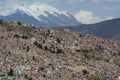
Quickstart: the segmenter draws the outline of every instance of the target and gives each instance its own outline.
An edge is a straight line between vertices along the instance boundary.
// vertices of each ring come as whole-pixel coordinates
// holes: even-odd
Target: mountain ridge
[[[69,29],[73,31],[83,32],[86,33],[95,35],[106,39],[116,41],[120,41],[120,35],[119,37],[120,31],[120,18],[115,18],[115,19],[103,21],[99,23],[91,24],[89,24],[85,25],[87,24],[83,24],[79,26],[72,26],[66,27]]]
[[[29,6],[25,7],[27,6],[18,7],[14,9],[12,10],[14,11],[10,11],[12,12],[4,16],[2,16],[1,14],[0,19],[11,20],[22,21],[27,23],[31,23],[31,21],[33,25],[34,24],[36,26],[44,26],[49,28],[53,27],[62,26],[71,26],[71,25],[73,26],[80,25],[80,24],[75,18],[73,15],[66,11],[60,11],[54,7],[44,4],[40,5],[31,5],[28,7]],[[29,21],[24,20],[24,17],[29,18]],[[20,15],[17,15],[18,14]],[[13,17],[15,18],[12,18]]]

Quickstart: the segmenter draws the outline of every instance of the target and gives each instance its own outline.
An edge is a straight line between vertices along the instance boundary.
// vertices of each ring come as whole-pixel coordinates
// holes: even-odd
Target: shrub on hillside
[[[14,73],[13,69],[10,69],[9,73],[8,71],[8,76],[13,76],[14,74]]]
[[[26,52],[29,52],[30,48],[28,45],[26,48]]]
[[[62,53],[63,53],[63,50],[61,49],[57,49],[57,54]]]
[[[46,46],[44,46],[44,50],[50,51],[48,50],[50,49]]]
[[[34,45],[38,48],[43,49],[43,48],[42,44],[37,42],[36,40],[34,43]]]
[[[59,38],[57,38],[57,42],[60,44],[61,43],[61,39]]]

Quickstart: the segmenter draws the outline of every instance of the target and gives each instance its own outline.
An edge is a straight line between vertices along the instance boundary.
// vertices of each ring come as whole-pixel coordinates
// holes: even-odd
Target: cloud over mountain
[[[80,22],[84,24],[88,24],[95,23],[101,21],[100,17],[96,16],[94,16],[93,12],[89,11],[82,11],[84,10],[77,12],[75,15],[76,19]]]
[[[74,15],[76,19],[80,22],[84,24],[91,24],[100,22],[106,20],[113,19],[113,17],[111,17],[111,16],[103,19],[98,16],[97,16],[91,11],[86,11],[82,10],[78,12]]]
[[[37,3],[38,4],[46,4],[51,5],[60,10],[67,11],[71,12],[72,14],[75,13],[76,13],[75,16],[78,21],[83,23],[85,24],[89,24],[98,22],[108,19],[115,17],[115,18],[119,17],[119,5],[118,7],[120,0],[64,0],[66,1],[62,0],[0,0],[0,15],[4,15],[5,16],[9,14],[9,13],[13,13],[13,9],[15,9],[20,6],[24,6],[28,7],[29,6]],[[104,3],[106,5],[101,5]],[[117,4],[114,4],[115,2]],[[113,4],[111,4],[112,2]]]

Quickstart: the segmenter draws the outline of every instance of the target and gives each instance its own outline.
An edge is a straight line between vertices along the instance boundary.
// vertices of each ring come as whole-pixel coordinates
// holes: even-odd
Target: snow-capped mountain
[[[15,8],[5,15],[5,14],[0,16],[0,19],[11,20],[22,21],[28,23],[34,24],[36,26],[43,26],[48,28],[60,26],[73,26],[81,24],[78,22],[77,21],[74,17],[73,15],[68,12],[64,11],[60,11],[54,7],[44,4],[38,5],[37,3],[36,5],[24,6],[20,6]]]

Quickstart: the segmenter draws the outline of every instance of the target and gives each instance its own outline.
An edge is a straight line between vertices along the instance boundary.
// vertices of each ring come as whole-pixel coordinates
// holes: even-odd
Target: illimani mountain
[[[23,6],[17,7],[12,10],[11,11],[11,12],[6,15],[1,15],[0,18],[1,19],[7,20],[20,21],[27,23],[32,24],[36,26],[43,26],[47,28],[55,27],[60,26],[75,26],[81,24],[78,22],[77,21],[73,15],[68,12],[64,11],[60,11],[54,7],[44,4],[40,4],[42,5],[37,5]]]
[[[116,18],[116,19],[109,20],[94,24],[90,24],[86,25],[84,24],[79,26],[73,27],[66,27],[73,31],[83,32],[86,33],[93,34],[106,39],[116,41],[120,41],[120,18]]]

